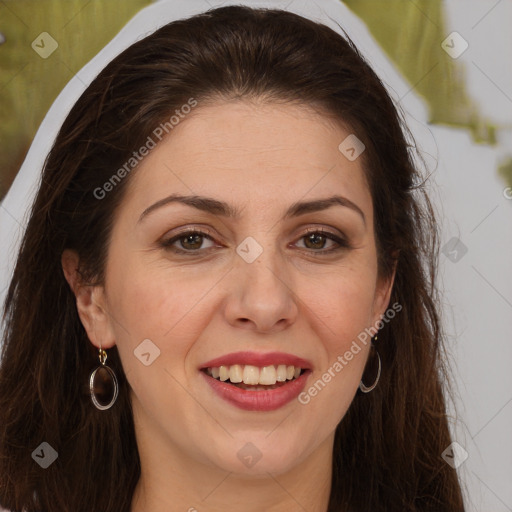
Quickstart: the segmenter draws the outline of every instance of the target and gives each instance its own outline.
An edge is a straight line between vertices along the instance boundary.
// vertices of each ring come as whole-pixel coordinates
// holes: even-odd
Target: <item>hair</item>
[[[440,455],[451,442],[445,396],[448,379],[436,281],[439,236],[434,214],[404,120],[382,83],[348,37],[343,37],[328,27],[283,10],[229,6],[167,24],[122,52],[95,78],[69,112],[46,160],[4,305],[5,334],[0,365],[0,505],[16,511],[59,510],[117,512],[128,511],[141,472],[128,387],[116,347],[110,349],[109,364],[117,373],[120,389],[116,404],[108,411],[98,411],[91,402],[87,384],[90,373],[98,364],[98,351],[91,345],[79,318],[74,295],[63,274],[60,257],[65,249],[77,250],[80,260],[79,273],[84,283],[102,285],[111,229],[134,170],[112,188],[106,201],[94,194],[152,133],[193,97],[198,102],[253,100],[308,106],[348,127],[367,147],[360,158],[373,202],[379,277],[388,277],[397,269],[389,303],[400,303],[402,311],[379,332],[378,348],[383,370],[379,385],[369,394],[358,393],[335,431],[332,483],[328,512],[411,511],[463,512],[462,492],[456,472]],[[30,454],[45,440],[58,452],[58,459],[45,471],[35,464]]]

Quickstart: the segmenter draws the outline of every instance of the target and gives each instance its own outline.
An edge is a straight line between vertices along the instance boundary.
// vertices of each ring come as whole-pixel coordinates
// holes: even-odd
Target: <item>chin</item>
[[[260,432],[254,436],[248,435],[243,436],[243,440],[237,439],[230,442],[223,448],[218,445],[217,450],[223,453],[217,453],[208,457],[212,464],[224,471],[250,478],[259,477],[268,478],[268,474],[277,475],[286,473],[299,464],[305,456],[303,452],[304,443],[300,442],[300,447],[295,444],[291,444],[288,437],[288,445],[283,445],[283,440],[277,437],[273,442],[264,438],[269,434]]]

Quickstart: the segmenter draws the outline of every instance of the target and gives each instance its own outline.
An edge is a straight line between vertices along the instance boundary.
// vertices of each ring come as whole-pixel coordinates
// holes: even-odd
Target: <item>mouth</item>
[[[234,364],[229,366],[208,367],[200,370],[206,374],[220,382],[224,382],[243,390],[252,391],[266,391],[275,389],[284,386],[288,383],[297,379],[308,370],[304,368],[297,367],[293,365],[270,365],[262,367],[251,365]]]
[[[200,372],[214,394],[233,406],[248,411],[260,412],[273,411],[285,406],[297,398],[306,385],[306,381],[312,373],[311,369],[290,365],[269,365],[260,367],[251,365],[233,364],[232,365],[210,366],[200,369]]]
[[[203,363],[198,369],[212,392],[226,402],[238,408],[251,411],[272,411],[280,408],[296,399],[304,388],[309,377],[312,373],[312,362],[290,353],[278,352],[270,352],[240,351],[224,355]]]

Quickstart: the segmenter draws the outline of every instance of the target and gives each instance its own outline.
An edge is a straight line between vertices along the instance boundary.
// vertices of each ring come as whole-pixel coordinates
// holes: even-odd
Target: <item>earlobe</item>
[[[80,319],[89,339],[95,347],[110,348],[115,345],[115,340],[109,315],[106,306],[105,296],[103,287],[98,285],[89,285],[83,282],[79,272],[79,258],[77,253],[73,250],[67,249],[63,252],[61,259],[61,263],[64,275],[70,287],[76,298],[76,306]]]

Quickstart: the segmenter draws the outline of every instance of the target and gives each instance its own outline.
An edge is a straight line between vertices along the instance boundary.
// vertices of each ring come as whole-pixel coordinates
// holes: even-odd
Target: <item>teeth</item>
[[[256,385],[259,383],[260,375],[260,370],[257,366],[245,365],[243,371],[243,380],[244,384]],[[231,371],[230,374],[231,377]]]
[[[219,369],[219,376],[221,381],[225,381],[229,379],[230,376],[229,367],[223,366],[222,365]]]
[[[231,382],[234,383],[238,383],[242,382],[243,378],[243,370],[241,365],[232,365],[230,368],[229,373],[229,377]]]
[[[275,384],[277,379],[277,375],[276,368],[273,366],[266,366],[261,369],[259,377],[259,384],[267,385],[271,385]]]
[[[287,380],[287,376],[288,374],[286,365],[279,365],[277,368],[276,376],[276,380],[279,382],[284,382]]]
[[[236,364],[231,366],[224,366],[209,368],[206,369],[207,374],[222,381],[228,380],[232,383],[242,383],[246,385],[262,385],[271,386],[276,384],[276,382],[284,382],[288,380],[292,380],[299,377],[302,368],[291,365],[280,365],[276,366],[272,365],[260,368],[252,365],[242,365]]]

